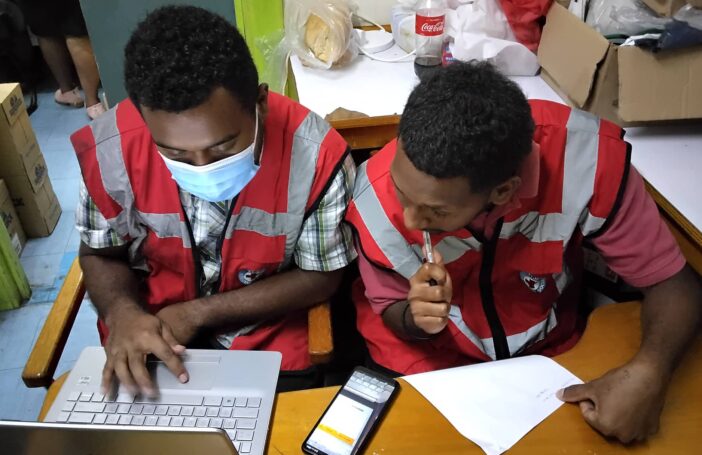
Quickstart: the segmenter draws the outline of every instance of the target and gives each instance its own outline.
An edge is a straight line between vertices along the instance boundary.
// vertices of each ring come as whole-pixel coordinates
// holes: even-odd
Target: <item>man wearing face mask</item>
[[[347,219],[356,230],[362,283],[356,282],[353,296],[358,315],[358,327],[367,342],[372,366],[405,375],[528,354],[557,355],[575,346],[585,325],[579,308],[583,241],[590,242],[621,277],[643,290],[642,343],[638,354],[629,362],[588,383],[569,387],[558,395],[565,401],[579,403],[584,419],[600,432],[626,442],[641,440],[656,432],[668,382],[700,321],[702,294],[697,280],[646,192],[641,177],[629,163],[629,148],[619,127],[585,112],[547,101],[526,99],[520,88],[486,63],[456,63],[419,84],[410,95],[400,122],[399,137],[360,167]],[[429,232],[435,263],[422,263],[427,254],[422,231]]]
[[[316,386],[320,373],[309,363],[306,308],[329,298],[338,286],[343,268],[355,258],[348,229],[340,223],[351,195],[355,168],[342,137],[317,115],[259,83],[257,72],[241,34],[221,17],[196,7],[170,6],[153,11],[137,27],[125,48],[125,80],[129,98],[71,137],[84,179],[76,220],[81,236],[80,260],[88,292],[100,315],[99,330],[108,355],[102,381],[106,388],[116,379],[134,393],[153,395],[156,391],[143,362],[147,354],[157,355],[183,383],[189,377],[178,355],[188,346],[270,350],[283,352],[280,390]]]

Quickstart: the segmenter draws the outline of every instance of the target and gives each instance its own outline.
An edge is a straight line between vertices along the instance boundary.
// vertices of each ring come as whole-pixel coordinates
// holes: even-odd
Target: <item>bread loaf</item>
[[[330,42],[330,26],[318,16],[314,14],[310,14],[305,26],[305,43],[315,56],[317,58],[325,63],[329,63],[330,56],[332,52],[332,45]]]
[[[336,63],[343,57],[346,52],[350,38],[352,25],[349,10],[342,6],[329,5],[324,19],[314,13],[310,13],[305,24],[305,31],[304,38],[305,44],[310,50],[316,58],[325,63],[330,64]]]

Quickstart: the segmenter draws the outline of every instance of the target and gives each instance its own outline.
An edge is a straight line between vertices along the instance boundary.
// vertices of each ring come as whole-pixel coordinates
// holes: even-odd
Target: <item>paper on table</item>
[[[404,378],[439,410],[462,435],[476,443],[489,455],[499,455],[511,447],[532,429],[563,404],[555,395],[558,389],[583,382],[551,359],[541,356],[525,356],[501,361],[491,362],[413,375]]]
[[[398,114],[402,114],[409,93],[419,81],[414,73],[412,56],[401,62],[389,63],[372,60],[366,56],[360,55],[348,65],[328,70],[315,69],[304,66],[294,54],[291,58],[291,64],[295,79],[299,99],[307,107],[323,117],[339,108],[343,108],[364,113],[371,117]],[[407,54],[395,44],[394,47],[374,55],[386,59],[391,59]]]

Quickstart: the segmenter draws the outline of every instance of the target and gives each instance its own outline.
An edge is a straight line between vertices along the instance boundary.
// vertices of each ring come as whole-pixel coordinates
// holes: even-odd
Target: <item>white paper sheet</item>
[[[489,455],[498,455],[508,450],[532,429],[563,404],[554,394],[560,389],[575,384],[581,384],[581,380],[549,358],[541,356],[527,356],[507,360],[467,366],[408,376],[404,378],[437,408],[462,435],[476,443]]]

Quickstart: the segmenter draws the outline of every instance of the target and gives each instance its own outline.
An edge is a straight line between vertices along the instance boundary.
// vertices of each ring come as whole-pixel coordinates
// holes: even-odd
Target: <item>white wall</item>
[[[358,7],[358,13],[362,16],[375,21],[383,25],[386,24],[390,24],[390,10],[397,2],[397,0],[354,0]]]

